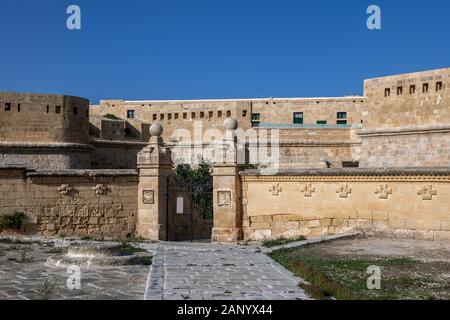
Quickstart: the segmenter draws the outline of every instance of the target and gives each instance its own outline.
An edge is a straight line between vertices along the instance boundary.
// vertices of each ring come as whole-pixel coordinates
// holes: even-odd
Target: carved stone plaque
[[[146,204],[154,204],[154,190],[144,190],[143,193],[143,203]]]
[[[227,207],[231,206],[231,191],[218,191],[218,205],[221,207]]]

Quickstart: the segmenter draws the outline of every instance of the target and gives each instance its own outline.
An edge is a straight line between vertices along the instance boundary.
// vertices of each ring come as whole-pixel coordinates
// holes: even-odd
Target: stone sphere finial
[[[236,130],[238,127],[238,123],[236,119],[229,117],[227,118],[226,118],[223,124],[224,128],[227,130]]]
[[[153,136],[159,137],[161,136],[163,132],[163,128],[161,124],[159,123],[155,123],[151,125],[149,131],[150,131],[150,135]]]

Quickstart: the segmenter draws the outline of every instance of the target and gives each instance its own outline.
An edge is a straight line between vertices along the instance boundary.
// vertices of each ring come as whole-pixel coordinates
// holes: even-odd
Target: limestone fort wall
[[[0,215],[11,213],[17,211],[25,213],[27,217],[24,229],[25,233],[49,236],[76,236],[103,237],[116,239],[134,235],[136,222],[138,177],[136,171],[121,170],[86,171],[79,170],[59,172],[38,172],[30,171],[24,168],[2,166],[0,170]]]
[[[222,130],[223,121],[228,117],[234,117],[238,122],[239,128],[244,131],[264,123],[277,124],[292,124],[294,120],[294,113],[302,113],[303,124],[315,125],[318,123],[327,125],[348,124],[361,124],[362,118],[361,108],[364,103],[365,98],[356,96],[342,98],[272,99],[201,100],[169,101],[150,101],[101,100],[99,105],[91,105],[91,113],[97,115],[113,114],[119,118],[132,122],[136,119],[149,124],[157,122],[164,126],[163,138],[167,141],[178,141],[178,134],[172,135],[176,129],[183,129],[182,134],[188,132],[192,140],[205,142],[202,136],[196,135],[194,124],[202,130],[213,129]]]
[[[450,68],[442,69],[377,78],[365,80],[364,85],[364,90],[367,101],[368,107],[363,114],[364,125],[365,129],[393,128],[398,127],[425,125],[436,125],[450,123]]]
[[[362,156],[361,167],[402,167],[406,166],[415,167],[450,166],[450,68],[365,80],[365,94],[368,100],[368,109],[363,112],[364,128],[359,133],[362,140]]]
[[[0,142],[22,142],[29,143],[33,142],[42,143],[71,143],[88,144],[89,116],[89,101],[83,98],[60,95],[56,95],[24,93],[0,92]]]
[[[93,149],[90,155],[90,169],[137,169],[137,155],[148,143],[133,141],[114,141],[95,139],[91,139],[90,145],[94,148]]]
[[[162,124],[164,128],[163,140],[170,144],[181,143],[186,136],[189,141],[208,143],[212,136],[195,135],[194,123],[200,123],[203,131],[210,129],[220,129],[224,118],[231,116],[237,120],[240,128],[245,131],[250,128],[267,127],[282,128],[287,125],[291,125],[293,129],[301,130],[313,126],[329,131],[329,136],[335,132],[333,126],[339,126],[350,129],[352,142],[330,147],[328,137],[317,145],[322,144],[323,150],[313,149],[311,145],[297,143],[296,147],[284,147],[282,161],[286,165],[301,167],[313,167],[318,164],[317,160],[328,158],[337,162],[343,159],[359,162],[360,167],[385,167],[446,166],[450,165],[449,155],[450,141],[449,129],[450,123],[449,92],[450,68],[370,79],[364,81],[364,95],[333,98],[283,98],[215,100],[152,101],[102,100],[98,106],[91,106],[92,112],[101,115],[111,113],[121,118],[150,124],[157,122]],[[137,126],[137,132],[148,131],[148,127]],[[304,156],[311,158],[311,163],[304,165]]]
[[[354,169],[298,170],[282,171],[277,175],[262,175],[257,171],[246,171],[241,173],[242,187],[242,201],[244,240],[259,240],[264,238],[291,237],[305,236],[314,237],[357,231],[379,234],[384,236],[436,240],[450,239],[450,216],[448,211],[450,195],[450,170],[446,169],[388,169],[384,170]]]
[[[267,130],[269,136],[272,130],[278,130],[280,134],[280,162],[282,167],[296,166],[301,167],[326,167],[326,161],[341,167],[342,162],[359,161],[352,156],[354,147],[360,144],[359,138],[351,141],[349,133],[352,125],[361,126],[362,118],[361,108],[365,102],[365,97],[352,96],[342,98],[277,99],[203,100],[171,101],[142,101],[102,100],[98,106],[91,106],[91,114],[96,117],[112,114],[130,123],[137,131],[136,136],[143,136],[147,133],[142,131],[139,123],[160,123],[164,127],[163,138],[168,145],[176,147],[181,159],[188,163],[195,163],[199,156],[210,160],[210,150],[207,146],[223,136],[223,121],[228,117],[234,117],[239,122],[239,130],[245,132],[254,128],[256,133]],[[294,123],[294,113],[302,113],[303,125],[295,125],[289,128],[282,126]],[[200,148],[191,146],[192,142],[199,143]],[[268,122],[271,127],[264,127]]]
[[[85,99],[71,96],[23,93],[0,92],[0,164],[24,165],[30,168],[41,169],[89,168],[89,156],[90,148],[87,144],[89,140],[89,101]]]

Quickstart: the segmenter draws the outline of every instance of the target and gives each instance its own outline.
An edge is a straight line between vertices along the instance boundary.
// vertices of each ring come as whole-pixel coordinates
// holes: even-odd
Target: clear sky
[[[367,78],[450,66],[450,0],[411,1],[401,0],[319,0],[311,1],[289,0],[59,0],[0,0],[0,91],[17,91],[70,94],[88,98],[93,102],[108,98],[137,99],[169,99],[337,96],[363,93],[363,80]],[[366,26],[366,8],[373,3],[382,8],[382,31],[369,31]],[[66,9],[71,3],[81,7],[82,29],[78,31],[69,31],[66,26]]]

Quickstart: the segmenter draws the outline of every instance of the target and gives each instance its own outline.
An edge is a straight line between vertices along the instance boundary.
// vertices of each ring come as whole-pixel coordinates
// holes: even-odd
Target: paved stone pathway
[[[309,299],[298,284],[301,280],[255,248],[212,244],[188,243],[160,243],[153,246],[154,257],[146,288],[145,299],[150,300],[247,300],[264,300],[268,299],[281,300]]]

